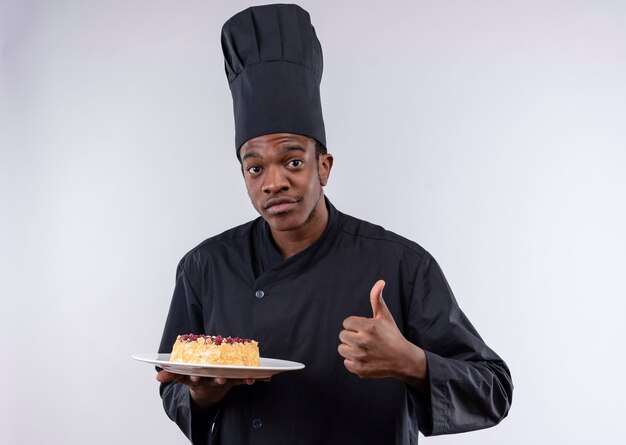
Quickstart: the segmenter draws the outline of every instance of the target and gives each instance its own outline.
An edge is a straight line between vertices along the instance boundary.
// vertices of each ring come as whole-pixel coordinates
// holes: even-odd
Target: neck
[[[282,231],[277,231],[271,230],[271,234],[275,243],[282,255],[284,259],[288,259],[309,247],[319,239],[323,233],[327,225],[329,218],[329,213],[326,207],[323,194],[311,214],[309,218],[302,227],[294,230]]]

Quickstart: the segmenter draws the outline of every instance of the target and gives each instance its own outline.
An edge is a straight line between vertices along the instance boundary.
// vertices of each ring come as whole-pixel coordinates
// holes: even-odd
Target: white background
[[[509,364],[516,385],[511,413],[497,428],[462,435],[421,439],[425,444],[623,444],[624,362],[624,312],[626,253],[626,1],[375,1],[371,2],[304,1],[323,45],[325,61],[322,95],[330,151],[336,158],[327,194],[341,211],[382,225],[420,243],[440,261],[460,304],[485,339]],[[246,194],[235,156],[231,97],[224,74],[219,37],[222,22],[251,3],[240,1],[70,1],[0,0],[0,195],[2,207],[0,239],[0,353],[0,444],[184,444],[186,440],[162,410],[152,367],[130,359],[132,353],[156,352],[173,288],[175,266],[182,255],[202,240],[256,216]]]

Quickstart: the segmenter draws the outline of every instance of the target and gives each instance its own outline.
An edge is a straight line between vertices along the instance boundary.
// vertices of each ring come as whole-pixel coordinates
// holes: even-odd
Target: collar
[[[254,238],[253,242],[255,262],[254,269],[257,285],[266,285],[277,280],[296,274],[308,267],[325,255],[333,246],[339,230],[339,213],[325,195],[325,202],[329,216],[327,225],[321,236],[311,245],[297,254],[285,260],[276,246],[272,238],[269,226],[266,221],[259,217],[253,233]]]

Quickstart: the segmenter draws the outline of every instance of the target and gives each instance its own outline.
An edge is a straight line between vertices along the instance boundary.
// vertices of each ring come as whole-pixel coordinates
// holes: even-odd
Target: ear
[[[325,154],[320,154],[318,162],[318,173],[321,186],[326,186],[333,164],[333,158],[332,154],[329,153]]]

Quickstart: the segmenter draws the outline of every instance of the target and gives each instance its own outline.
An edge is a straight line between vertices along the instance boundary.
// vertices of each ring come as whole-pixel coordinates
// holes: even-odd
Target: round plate
[[[301,363],[277,359],[260,357],[260,367],[244,366],[211,365],[197,364],[189,364],[169,361],[170,354],[152,354],[137,354],[132,356],[133,359],[155,365],[169,372],[177,374],[190,375],[208,377],[235,378],[239,379],[250,378],[260,379],[269,377],[278,373],[303,369],[305,365]]]

